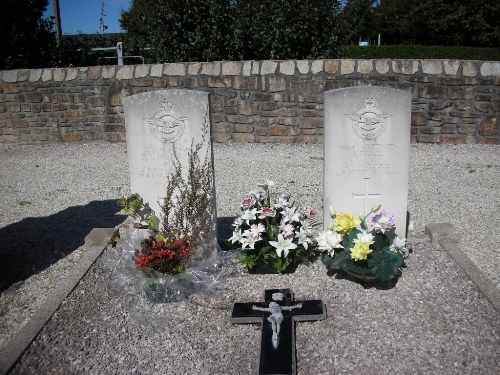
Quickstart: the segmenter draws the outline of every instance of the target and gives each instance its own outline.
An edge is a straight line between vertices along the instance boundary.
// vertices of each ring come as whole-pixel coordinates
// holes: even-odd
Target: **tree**
[[[499,46],[500,36],[499,26],[500,12],[500,2],[496,0],[421,0],[417,1],[407,0],[381,0],[375,8],[375,28],[382,34],[382,38],[386,44],[405,44],[442,45],[480,46]]]
[[[3,16],[0,22],[0,69],[31,68],[35,68],[51,66],[53,59],[53,52],[56,45],[55,34],[53,30],[53,24],[51,20],[43,18],[43,14],[47,6],[48,0],[4,0],[2,4]]]
[[[236,59],[272,59],[337,57],[338,32],[337,21],[339,0],[133,0],[131,9],[123,13],[120,22],[123,28],[128,31],[129,37],[136,47],[140,45],[153,48],[155,57],[158,62],[184,61],[206,61]]]
[[[189,61],[206,61],[227,58],[230,54],[229,46],[231,34],[231,0],[133,0],[131,7],[128,11],[122,12],[120,23],[123,29],[127,30],[132,47],[137,50],[146,47],[151,47],[154,58],[158,62]]]
[[[337,17],[339,9],[339,2],[335,0],[235,0],[234,47],[236,55],[239,59],[292,59],[336,57],[338,53],[338,30]]]
[[[342,44],[357,44],[360,38],[365,39],[375,39],[377,36],[377,31],[374,27],[374,8],[375,0],[347,0],[340,15],[341,31],[340,35]]]

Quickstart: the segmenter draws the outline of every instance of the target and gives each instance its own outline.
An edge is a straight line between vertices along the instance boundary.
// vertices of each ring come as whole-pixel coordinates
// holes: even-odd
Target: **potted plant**
[[[315,213],[310,207],[297,208],[290,201],[288,196],[284,194],[278,194],[271,191],[276,183],[268,180],[263,184],[259,184],[260,190],[249,192],[241,202],[241,215],[235,219],[233,225],[234,229],[232,236],[229,240],[233,247],[241,250],[238,255],[239,260],[245,265],[250,273],[293,273],[299,264],[311,262],[316,253],[316,245],[312,235]]]
[[[316,238],[319,250],[322,251],[322,260],[326,267],[332,270],[341,270],[361,280],[375,280],[387,281],[396,277],[410,250],[407,245],[405,239],[397,236],[395,232],[396,226],[395,217],[389,212],[385,210],[380,210],[380,205],[375,207],[367,214],[355,218],[352,213],[337,213],[330,208],[331,222],[327,230],[320,232]]]

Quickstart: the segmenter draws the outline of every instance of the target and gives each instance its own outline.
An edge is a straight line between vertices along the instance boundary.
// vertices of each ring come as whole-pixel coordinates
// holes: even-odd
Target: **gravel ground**
[[[301,268],[293,275],[249,275],[238,265],[227,266],[232,273],[221,286],[223,293],[214,297],[193,296],[187,301],[156,306],[148,311],[132,307],[134,298],[109,281],[108,261],[117,254],[110,249],[91,269],[24,355],[12,374],[91,373],[193,374],[198,373],[242,374],[256,373],[261,329],[256,325],[230,325],[229,314],[234,301],[261,300],[265,288],[291,287],[297,299],[322,298],[328,307],[327,321],[297,324],[298,374],[369,373],[496,373],[500,367],[500,317],[446,253],[430,244],[422,232],[426,223],[449,222],[455,225],[462,237],[462,248],[493,283],[500,289],[498,233],[500,146],[478,146],[411,145],[409,207],[415,225],[414,252],[407,262],[408,267],[395,285],[370,285],[366,287],[335,275],[328,275],[320,262]],[[0,295],[0,348],[26,322],[30,314],[78,259],[83,249],[83,239],[89,228],[119,221],[112,200],[119,195],[119,187],[128,192],[125,144],[92,143],[75,145],[1,146],[0,185],[4,206],[1,218],[2,257],[15,249],[27,250],[37,247],[39,253],[26,281],[19,281]],[[266,178],[271,178],[301,204],[320,209],[322,193],[322,145],[216,145],[214,149],[218,215],[222,224],[236,214],[241,195]],[[17,242],[15,247],[6,245],[4,238]],[[50,248],[55,239],[63,237],[61,241]]]

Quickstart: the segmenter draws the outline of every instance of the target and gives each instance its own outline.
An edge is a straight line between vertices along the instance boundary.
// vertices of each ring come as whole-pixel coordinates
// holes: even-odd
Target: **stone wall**
[[[323,91],[359,85],[378,85],[413,90],[412,118],[412,142],[448,143],[480,143],[499,144],[500,80],[500,62],[441,60],[290,60],[286,61],[256,61],[158,64],[154,65],[116,66],[0,71],[0,142],[25,143],[65,142],[99,140],[125,141],[125,131],[122,102],[125,96],[152,90],[171,88],[197,89],[210,92],[213,139],[217,142],[234,142],[321,143],[323,136]]]

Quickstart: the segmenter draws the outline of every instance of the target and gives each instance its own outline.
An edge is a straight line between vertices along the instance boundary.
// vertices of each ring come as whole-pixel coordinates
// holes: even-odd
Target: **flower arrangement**
[[[174,275],[184,272],[186,268],[186,263],[192,250],[192,248],[189,242],[189,237],[187,236],[179,240],[168,242],[161,240],[154,240],[153,238],[145,239],[143,253],[138,254],[135,261],[138,268],[144,269],[148,272],[155,271],[167,275]]]
[[[119,202],[124,212],[136,220],[134,228],[149,230],[149,237],[142,242],[140,248],[136,250],[135,262],[137,267],[145,272],[148,276],[157,277],[175,275],[184,272],[191,257],[197,256],[197,252],[201,252],[207,236],[214,226],[211,211],[212,164],[210,158],[205,156],[204,161],[200,158],[200,154],[204,140],[196,144],[192,144],[188,154],[189,164],[186,178],[183,174],[183,170],[174,147],[173,160],[173,170],[167,179],[164,199],[160,214],[161,220],[150,207],[137,193],[130,196],[120,198]]]
[[[330,208],[331,222],[327,230],[320,232],[316,239],[318,244],[318,249],[323,252],[322,261],[327,267],[333,270],[344,270],[350,274],[368,276],[383,281],[388,281],[397,276],[399,270],[404,264],[404,260],[410,251],[406,244],[406,240],[399,238],[395,233],[396,225],[395,216],[386,210],[380,210],[380,205],[375,207],[367,214],[355,218],[352,213],[337,213]]]
[[[272,193],[271,188],[276,184],[269,180],[259,186],[261,190],[249,192],[241,203],[242,214],[236,218],[233,224],[234,230],[232,236],[228,241],[242,249],[239,255],[240,261],[245,264],[248,270],[253,273],[286,273],[293,272],[300,263],[308,263],[315,255],[316,244],[312,236],[315,212],[309,206],[298,210],[289,200],[288,195]]]

